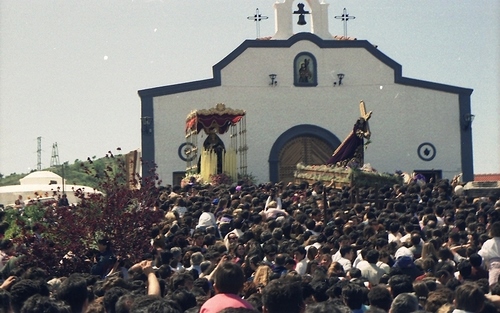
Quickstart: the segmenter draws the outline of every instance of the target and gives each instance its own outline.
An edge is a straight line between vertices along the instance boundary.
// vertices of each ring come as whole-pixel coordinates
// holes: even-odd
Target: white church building
[[[272,37],[245,41],[212,68],[214,78],[140,90],[142,130],[142,160],[156,163],[158,174],[165,184],[177,184],[186,171],[186,162],[182,152],[186,139],[186,118],[191,111],[214,108],[219,102],[235,110],[244,110],[246,114],[246,171],[256,177],[258,182],[291,181],[297,163],[324,164],[352,129],[360,115],[359,104],[362,99],[368,111],[374,111],[370,121],[371,141],[364,153],[364,161],[380,172],[393,173],[397,170],[421,173],[439,178],[450,178],[463,172],[463,181],[473,180],[473,155],[472,146],[470,89],[403,77],[402,66],[367,41],[334,36],[328,30],[328,4],[315,0],[305,0],[311,32],[293,33],[298,1],[275,2],[276,33]],[[219,136],[229,147],[231,134],[227,133]],[[205,135],[200,133],[202,141]]]

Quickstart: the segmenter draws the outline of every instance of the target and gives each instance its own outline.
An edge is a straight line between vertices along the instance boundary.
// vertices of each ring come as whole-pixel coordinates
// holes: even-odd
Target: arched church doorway
[[[329,131],[318,126],[305,124],[294,126],[281,134],[272,146],[269,159],[270,177],[271,182],[276,182],[280,181],[287,182],[293,181],[297,163],[301,162],[308,165],[317,164],[324,164],[335,150],[341,143],[339,139]]]
[[[325,164],[326,160],[328,160],[334,150],[334,147],[330,146],[327,142],[320,138],[309,136],[301,136],[289,141],[283,148],[280,153],[279,162],[279,181],[290,182],[294,180],[294,173],[296,170],[297,164],[301,162],[307,165],[321,164]]]

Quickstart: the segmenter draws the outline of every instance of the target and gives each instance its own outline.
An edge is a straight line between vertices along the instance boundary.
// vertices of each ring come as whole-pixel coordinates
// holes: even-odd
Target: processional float
[[[229,176],[235,182],[238,178],[238,174],[247,175],[247,152],[248,148],[246,140],[246,112],[243,110],[232,109],[226,106],[222,103],[218,103],[214,108],[207,109],[195,110],[188,114],[186,121],[185,133],[186,143],[181,146],[182,151],[180,151],[186,161],[186,175],[200,175],[204,182],[210,182],[211,176],[223,173]],[[229,133],[230,140],[229,147],[226,148],[224,143],[218,135]],[[205,135],[206,137],[200,146],[199,144]]]

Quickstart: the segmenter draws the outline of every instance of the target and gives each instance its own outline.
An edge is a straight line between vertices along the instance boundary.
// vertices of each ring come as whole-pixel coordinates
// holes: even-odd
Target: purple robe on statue
[[[361,117],[356,123],[352,131],[335,151],[332,156],[327,162],[327,164],[332,165],[336,165],[340,162],[341,163],[347,163],[341,165],[345,166],[351,159],[355,158],[359,166],[363,166],[363,152],[362,148],[364,143],[364,133],[366,130],[366,122]]]

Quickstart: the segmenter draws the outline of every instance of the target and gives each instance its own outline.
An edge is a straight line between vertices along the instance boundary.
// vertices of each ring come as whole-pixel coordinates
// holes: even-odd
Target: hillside
[[[50,171],[55,173],[66,179],[66,184],[81,185],[97,188],[98,182],[98,178],[104,176],[104,171],[108,166],[115,167],[118,159],[123,158],[123,155],[116,155],[111,158],[107,156],[99,159],[91,159],[89,158],[85,161],[75,160],[73,164],[64,163],[64,174],[63,171],[63,166],[51,167],[43,169],[45,171]],[[19,184],[19,180],[30,173],[19,174],[13,173],[5,177],[0,177],[0,186],[17,185]],[[87,169],[92,169],[88,174]]]

